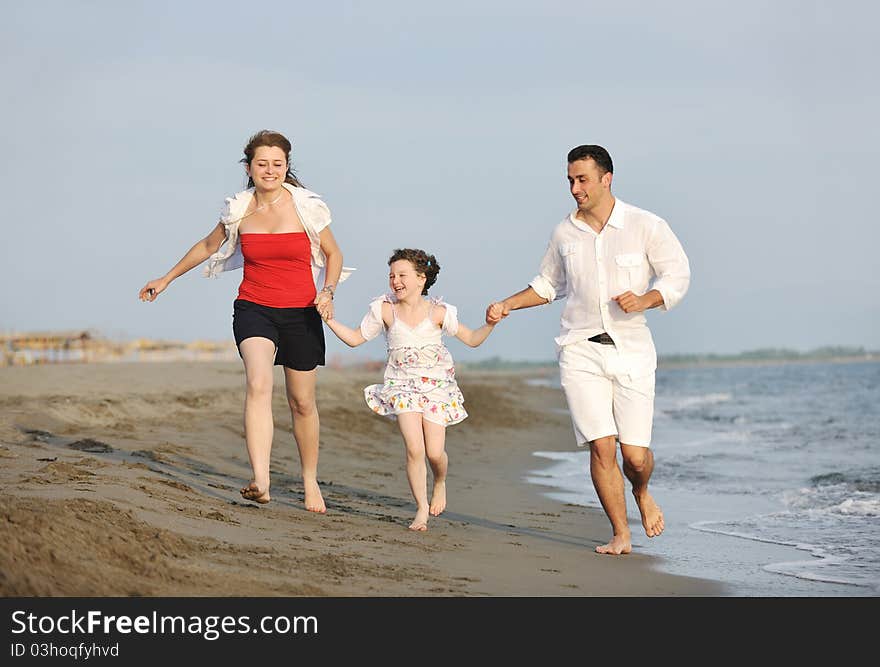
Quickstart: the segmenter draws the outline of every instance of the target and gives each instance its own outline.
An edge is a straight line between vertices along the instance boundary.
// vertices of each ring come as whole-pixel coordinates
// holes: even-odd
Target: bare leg
[[[426,445],[423,429],[422,414],[417,412],[410,412],[397,415],[398,425],[404,440],[406,451],[406,467],[407,477],[411,491],[417,506],[417,514],[408,529],[416,531],[423,531],[427,530],[429,507],[427,496],[427,470],[425,462]]]
[[[648,491],[648,483],[654,468],[654,459],[652,451],[646,447],[634,446],[621,443],[621,450],[623,461],[623,469],[626,476],[632,484],[632,492],[639,508],[644,528],[647,536],[652,537],[659,536],[663,531],[665,526],[662,511]]]
[[[326,513],[326,506],[317,481],[317,469],[319,453],[319,417],[316,402],[315,392],[317,371],[298,371],[284,367],[288,401],[293,421],[293,430],[300,457],[305,496],[305,506],[308,511],[319,513]]]
[[[274,427],[272,411],[273,369],[275,346],[272,340],[259,337],[250,337],[241,342],[240,348],[246,375],[246,394],[244,412],[244,421],[246,444],[253,475],[253,480],[240,491],[243,498],[260,503],[268,503],[270,499],[270,459]]]
[[[617,462],[616,453],[616,436],[607,436],[590,442],[590,471],[593,484],[602,505],[612,525],[613,535],[610,542],[596,548],[596,552],[603,554],[619,555],[632,552],[631,535],[627,519],[624,489],[624,480]]]
[[[448,457],[445,451],[445,443],[446,427],[423,418],[423,429],[425,440],[427,458],[433,474],[433,490],[429,508],[429,513],[433,516],[438,516],[446,509],[446,480],[448,468]]]

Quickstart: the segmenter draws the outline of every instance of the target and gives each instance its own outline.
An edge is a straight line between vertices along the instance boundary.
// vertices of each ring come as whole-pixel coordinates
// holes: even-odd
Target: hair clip
[[[431,265],[431,261],[429,260],[427,260],[426,265],[428,267],[432,266]]]

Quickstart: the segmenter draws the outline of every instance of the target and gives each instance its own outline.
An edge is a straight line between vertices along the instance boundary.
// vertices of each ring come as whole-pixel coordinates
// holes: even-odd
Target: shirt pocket
[[[573,242],[571,243],[564,243],[559,245],[559,254],[568,273],[576,272],[579,268],[580,244],[581,243]]]
[[[617,269],[617,277],[620,287],[625,290],[629,290],[638,289],[642,282],[641,278],[643,270],[644,260],[644,255],[637,253],[616,254],[614,258]]]

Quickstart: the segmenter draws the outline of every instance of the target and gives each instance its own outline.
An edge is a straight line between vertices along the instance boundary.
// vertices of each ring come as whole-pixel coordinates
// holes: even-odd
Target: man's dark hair
[[[571,150],[568,154],[567,160],[569,164],[579,160],[593,159],[602,173],[608,172],[613,174],[613,163],[610,155],[606,149],[601,146],[595,145],[581,145]]]

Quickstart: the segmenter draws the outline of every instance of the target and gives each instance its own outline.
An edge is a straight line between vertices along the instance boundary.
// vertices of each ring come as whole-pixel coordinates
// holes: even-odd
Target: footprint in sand
[[[67,445],[70,448],[81,451],[92,453],[108,453],[114,451],[112,447],[105,443],[88,438],[76,441]]]

